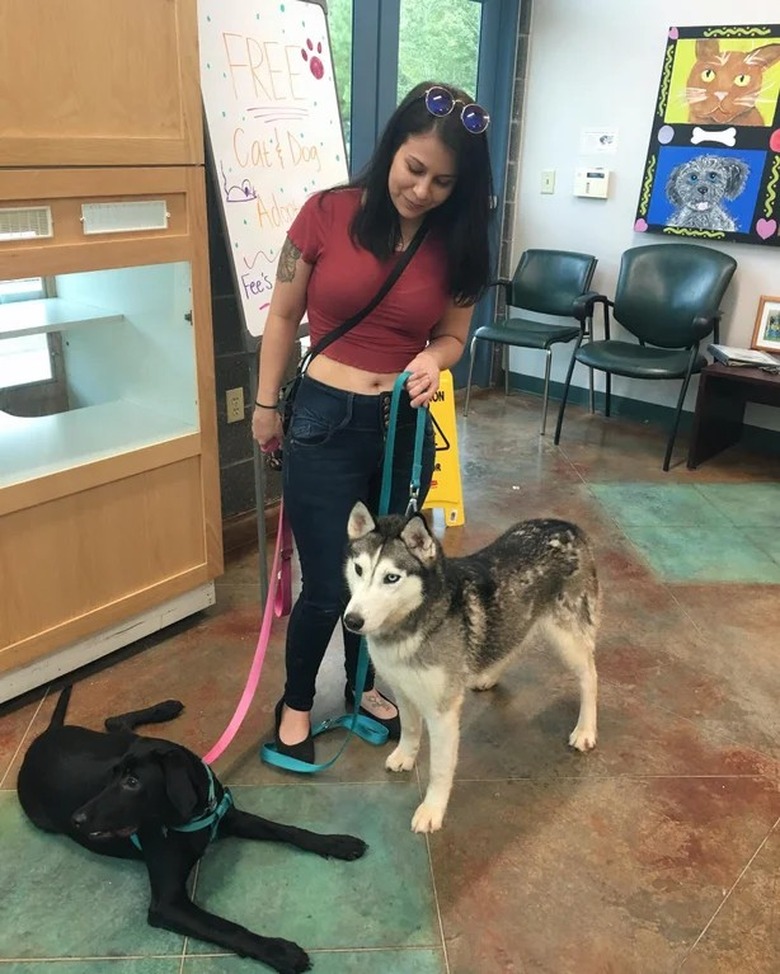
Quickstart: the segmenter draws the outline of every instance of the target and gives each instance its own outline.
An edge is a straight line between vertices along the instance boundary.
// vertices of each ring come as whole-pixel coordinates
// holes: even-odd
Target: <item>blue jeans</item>
[[[284,504],[294,536],[302,570],[302,591],[292,610],[287,631],[285,703],[293,709],[307,711],[312,708],[317,674],[331,637],[349,600],[344,574],[344,561],[349,513],[358,499],[364,502],[372,513],[377,514],[391,393],[361,395],[338,390],[305,376],[299,388],[284,445],[283,480]],[[404,390],[400,400],[394,456],[390,513],[403,513],[407,508],[417,411],[412,408]],[[429,488],[434,467],[434,443],[431,421],[428,415],[424,447],[419,503],[421,507]],[[347,683],[354,689],[360,638],[343,629]],[[366,689],[373,687],[374,672],[370,668]]]

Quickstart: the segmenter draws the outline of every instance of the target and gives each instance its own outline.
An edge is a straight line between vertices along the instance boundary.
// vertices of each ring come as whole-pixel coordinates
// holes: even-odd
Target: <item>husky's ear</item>
[[[350,514],[347,528],[349,541],[355,541],[361,539],[375,529],[376,524],[366,506],[359,500],[354,506]]]
[[[419,514],[415,514],[409,520],[402,530],[400,537],[410,552],[425,566],[432,564],[436,557],[436,543],[428,528],[425,518]]]

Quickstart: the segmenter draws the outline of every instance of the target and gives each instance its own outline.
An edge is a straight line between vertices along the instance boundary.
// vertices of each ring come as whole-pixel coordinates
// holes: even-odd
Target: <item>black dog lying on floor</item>
[[[149,708],[105,720],[107,734],[64,723],[71,687],[61,693],[49,727],[30,745],[19,773],[17,787],[20,804],[33,824],[46,831],[68,835],[84,847],[99,854],[145,861],[152,893],[148,916],[149,924],[215,944],[264,963],[281,974],[298,974],[311,968],[307,954],[293,942],[260,936],[237,924],[200,909],[190,899],[185,886],[190,873],[213,837],[233,836],[248,839],[281,841],[325,857],[352,860],[362,857],[368,846],[360,839],[345,835],[324,835],[269,821],[234,808],[229,791],[223,788],[203,762],[185,747],[164,740],[138,736],[132,732],[137,725],[169,721],[183,711],[182,703],[170,700]]]

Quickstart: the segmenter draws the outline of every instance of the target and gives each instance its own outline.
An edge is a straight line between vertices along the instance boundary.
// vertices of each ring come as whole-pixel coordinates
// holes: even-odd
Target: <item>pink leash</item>
[[[269,586],[257,645],[246,684],[237,707],[229,723],[219,739],[201,760],[210,765],[219,758],[232,741],[245,718],[257,689],[269,642],[274,615],[277,619],[290,613],[292,602],[292,533],[284,511],[284,505],[281,501],[275,553],[269,580]]]

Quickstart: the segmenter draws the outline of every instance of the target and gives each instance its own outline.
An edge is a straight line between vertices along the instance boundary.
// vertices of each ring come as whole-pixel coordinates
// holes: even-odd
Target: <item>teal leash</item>
[[[383,474],[379,506],[379,515],[388,514],[392,485],[392,470],[399,404],[402,390],[411,373],[405,372],[398,377],[394,386],[391,401],[389,422],[383,462]],[[409,499],[406,514],[417,512],[422,472],[422,458],[427,412],[424,408],[417,408],[415,439],[409,489]]]
[[[359,713],[360,703],[363,694],[368,671],[369,657],[365,636],[360,642],[356,676],[353,713],[323,720],[312,729],[312,738],[336,727],[346,728],[348,733],[335,755],[328,762],[311,764],[278,752],[274,743],[264,743],[261,749],[261,759],[266,763],[290,771],[308,774],[320,772],[334,765],[339,758],[354,734],[370,744],[379,746],[387,741],[388,729],[377,721]],[[396,380],[391,397],[390,414],[383,461],[383,471],[379,507],[379,515],[388,514],[393,478],[393,461],[400,396],[411,373],[403,372]],[[415,439],[409,490],[409,501],[406,514],[417,512],[422,472],[422,458],[427,410],[421,407],[417,409]]]

